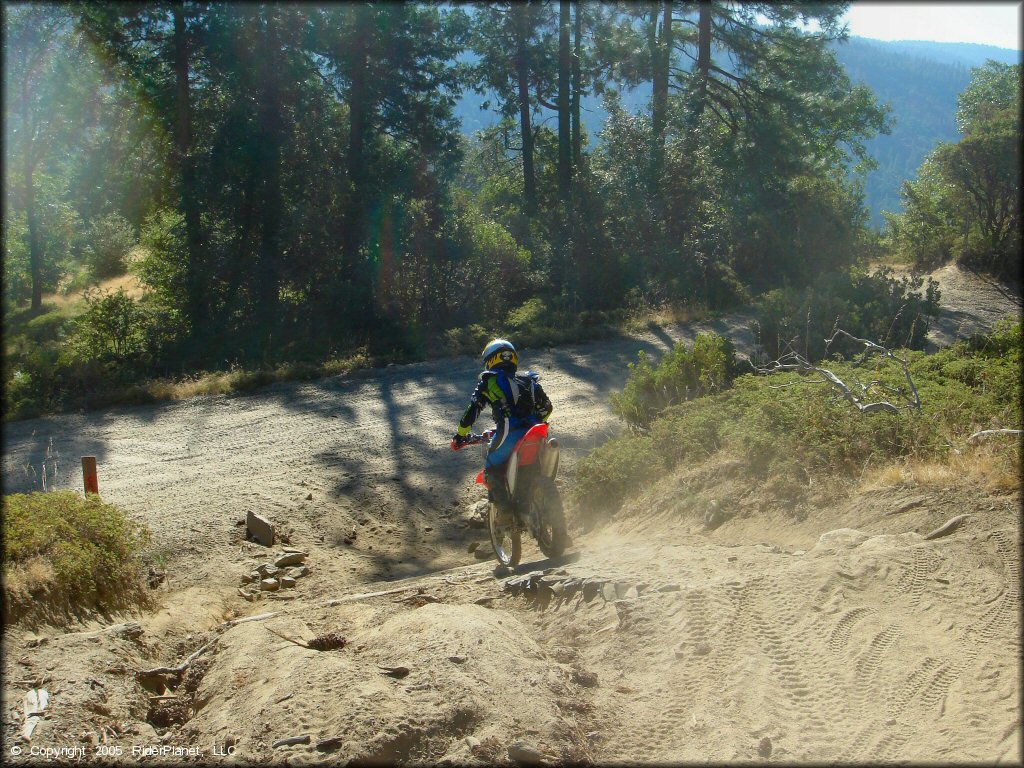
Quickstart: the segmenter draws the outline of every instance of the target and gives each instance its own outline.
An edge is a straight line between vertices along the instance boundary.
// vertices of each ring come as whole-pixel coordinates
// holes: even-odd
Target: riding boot
[[[504,469],[504,467],[493,467],[485,469],[484,476],[489,488],[489,500],[499,508],[499,514],[503,518],[505,517],[504,513],[508,514],[513,512],[512,500],[508,492]]]

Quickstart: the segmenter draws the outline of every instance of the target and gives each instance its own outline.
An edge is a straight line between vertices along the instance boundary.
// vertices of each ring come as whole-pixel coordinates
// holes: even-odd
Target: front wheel
[[[500,515],[500,508],[492,502],[488,506],[488,526],[493,549],[497,558],[502,565],[509,567],[515,567],[521,561],[521,534],[516,525],[512,512],[506,511],[504,516]]]
[[[550,558],[560,557],[567,547],[568,537],[566,521],[560,496],[552,478],[541,476],[536,479],[531,494],[531,518],[537,521],[538,527],[536,532],[538,544],[543,554]]]

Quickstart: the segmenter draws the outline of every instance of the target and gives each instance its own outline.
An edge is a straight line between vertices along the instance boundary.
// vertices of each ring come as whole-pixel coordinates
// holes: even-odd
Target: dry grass
[[[259,378],[258,372],[238,371],[202,374],[192,378],[178,381],[162,379],[153,381],[142,387],[154,400],[184,400],[192,397],[225,394],[245,389],[251,389]],[[268,383],[270,379],[268,374],[260,383]]]
[[[160,379],[149,382],[134,388],[143,391],[149,401],[182,400],[194,397],[252,391],[257,388],[278,381],[305,380],[341,374],[370,366],[372,362],[367,351],[363,349],[346,358],[331,358],[320,364],[296,363],[285,364],[273,369],[243,370],[239,368],[224,372],[203,373],[183,380]]]
[[[628,332],[635,333],[641,333],[666,326],[699,322],[706,320],[711,314],[707,306],[699,303],[666,303],[657,308],[641,313],[626,322],[625,327]]]
[[[107,291],[116,292],[123,289],[130,298],[137,300],[150,290],[140,282],[139,278],[131,274],[125,274],[102,282],[98,285],[101,291]]]
[[[98,283],[98,288],[102,291],[116,292],[123,289],[130,298],[137,300],[147,293],[150,289],[142,284],[140,279],[130,271],[125,274],[109,278]],[[84,296],[85,288],[77,288],[66,286],[62,291],[58,285],[58,291],[54,293],[44,294],[43,299],[44,304],[57,308],[69,306],[82,301]],[[129,264],[139,261],[142,255],[142,249],[137,247],[129,255]]]
[[[1022,481],[1019,445],[1005,440],[1000,444],[996,442],[952,450],[942,459],[907,459],[866,473],[862,486],[864,490],[911,485],[926,487],[951,487],[963,484],[978,484],[990,492],[1010,493],[1021,489]]]
[[[14,601],[27,603],[36,597],[45,594],[55,579],[55,574],[52,564],[48,559],[38,556],[34,556],[24,562],[11,564],[4,574],[4,592]]]

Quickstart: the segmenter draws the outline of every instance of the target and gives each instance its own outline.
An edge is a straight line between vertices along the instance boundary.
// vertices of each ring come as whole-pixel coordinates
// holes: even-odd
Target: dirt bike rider
[[[539,384],[539,374],[531,371],[517,375],[518,355],[513,345],[507,339],[497,338],[487,344],[481,355],[484,368],[453,440],[456,445],[461,445],[470,437],[472,425],[485,406],[490,405],[497,429],[489,444],[485,463],[484,476],[490,489],[489,498],[499,507],[509,511],[511,505],[504,474],[506,464],[516,443],[531,426],[547,421],[554,407]]]

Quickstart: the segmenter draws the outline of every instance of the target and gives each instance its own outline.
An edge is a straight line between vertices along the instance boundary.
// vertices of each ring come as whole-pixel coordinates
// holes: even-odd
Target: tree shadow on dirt
[[[382,579],[431,569],[429,564],[447,540],[460,541],[467,536],[460,519],[461,507],[451,506],[483,457],[471,451],[455,454],[450,449],[450,438],[465,407],[478,371],[476,365],[456,365],[446,372],[442,363],[395,366],[378,371],[379,376],[303,385],[304,394],[281,399],[284,407],[327,419],[341,413],[329,439],[332,444],[307,456],[318,476],[326,482],[328,496],[339,504],[343,502],[379,528],[390,529],[386,551],[368,551],[360,547],[360,556],[370,561],[372,570]],[[332,543],[339,547],[354,546],[340,540]],[[424,545],[429,539],[433,548]]]
[[[47,490],[84,490],[81,460],[83,456],[96,456],[101,494],[102,494],[103,469],[109,454],[107,442],[94,436],[82,436],[79,430],[69,427],[63,418],[42,418],[4,425],[2,488],[4,494],[23,493]]]
[[[472,539],[486,539],[486,531],[469,531],[461,516],[464,509],[485,495],[471,482],[483,463],[484,447],[452,452],[449,444],[480,372],[476,360],[461,358],[385,368],[377,376],[304,385],[305,394],[281,399],[284,407],[326,417],[331,409],[347,403],[349,413],[341,419],[346,429],[333,432],[334,444],[311,454],[315,474],[327,482],[329,495],[372,519],[377,531],[390,529],[386,551],[360,549],[360,556],[368,560],[379,579],[395,579],[433,570],[438,551],[456,552]],[[582,351],[556,350],[530,355],[525,366],[557,370],[561,386],[550,394],[558,411],[558,401],[584,394],[599,402],[624,381],[625,362],[636,350],[635,344],[622,344],[611,365],[590,364],[591,356],[607,361],[606,346],[588,345]],[[484,412],[477,421],[479,431],[490,425],[490,413]],[[566,375],[574,379],[570,391],[562,391]],[[344,543],[344,536],[334,543],[340,548],[360,545]]]

